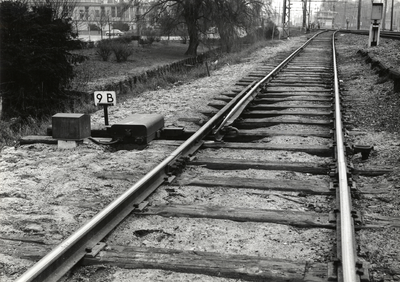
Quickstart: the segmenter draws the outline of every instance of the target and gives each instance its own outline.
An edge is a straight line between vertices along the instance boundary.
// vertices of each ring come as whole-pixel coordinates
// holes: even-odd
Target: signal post
[[[372,3],[371,21],[373,21],[370,26],[369,37],[368,47],[374,46],[378,46],[379,45],[380,33],[380,22],[382,18],[383,12],[383,3]]]

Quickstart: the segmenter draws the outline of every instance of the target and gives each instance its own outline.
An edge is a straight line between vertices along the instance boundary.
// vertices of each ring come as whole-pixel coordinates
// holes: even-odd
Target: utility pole
[[[287,5],[286,0],[284,0],[283,3],[282,19],[282,26],[284,29],[286,22],[286,8],[287,10],[286,5]]]
[[[309,0],[309,4],[308,15],[308,29],[311,30],[311,0]]]
[[[391,14],[391,18],[390,31],[393,31],[393,19],[394,5],[394,0],[392,0]]]
[[[386,20],[387,4],[387,0],[384,0],[384,8],[383,15],[382,26],[382,30],[385,30],[386,28]]]
[[[361,10],[361,0],[359,0],[358,7],[357,22],[357,30],[360,30],[360,26]]]
[[[307,30],[306,22],[307,10],[307,0],[302,0],[303,4],[303,19],[302,23],[303,22],[302,26],[303,26],[305,33]]]
[[[284,0],[283,5],[282,23],[283,33],[286,34],[287,37],[289,37],[290,33],[290,4],[290,0]]]

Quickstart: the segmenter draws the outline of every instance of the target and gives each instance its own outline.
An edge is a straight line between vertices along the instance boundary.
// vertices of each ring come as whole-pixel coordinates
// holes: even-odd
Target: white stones
[[[73,149],[77,147],[77,143],[76,141],[72,141],[58,140],[58,149]]]

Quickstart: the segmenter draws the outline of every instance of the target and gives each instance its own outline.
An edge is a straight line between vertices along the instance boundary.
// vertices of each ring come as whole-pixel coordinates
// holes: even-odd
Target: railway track
[[[400,40],[400,34],[399,32],[391,31],[380,31],[380,37],[385,38],[397,40]],[[341,29],[340,32],[345,33],[349,33],[363,35],[369,35],[369,30],[349,30]]]
[[[356,261],[354,222],[357,218],[351,208],[350,188],[353,184],[347,166],[341,117],[339,85],[337,74],[332,32],[325,32],[312,38],[277,66],[258,69],[239,82],[234,91],[222,95],[210,104],[220,111],[206,114],[212,116],[200,129],[177,147],[175,151],[144,177],[20,277],[19,281],[50,281],[59,279],[75,265],[111,265],[126,269],[130,281],[137,275],[136,269],[158,269],[169,272],[165,281],[175,281],[181,279],[179,275],[190,275],[184,278],[189,282],[191,275],[209,275],[207,279],[236,278],[252,281],[323,281],[331,280],[354,281],[367,276],[367,270]],[[176,142],[159,140],[154,142]]]

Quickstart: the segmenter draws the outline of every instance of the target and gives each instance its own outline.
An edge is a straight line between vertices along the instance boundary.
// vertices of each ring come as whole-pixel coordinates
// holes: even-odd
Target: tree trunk
[[[10,106],[10,104],[6,95],[2,95],[4,96],[1,98],[0,115],[0,120],[7,120],[9,117],[7,110]]]
[[[197,56],[197,48],[200,42],[199,35],[199,31],[198,27],[200,16],[199,14],[201,10],[202,1],[185,0],[187,1],[183,1],[183,16],[185,20],[187,27],[189,38],[189,45],[185,55],[192,56]]]
[[[192,56],[196,56],[197,54],[197,48],[200,42],[199,37],[198,31],[196,26],[196,22],[191,19],[186,19],[187,26],[188,30],[189,38],[189,45],[187,50],[185,53],[185,55]]]

